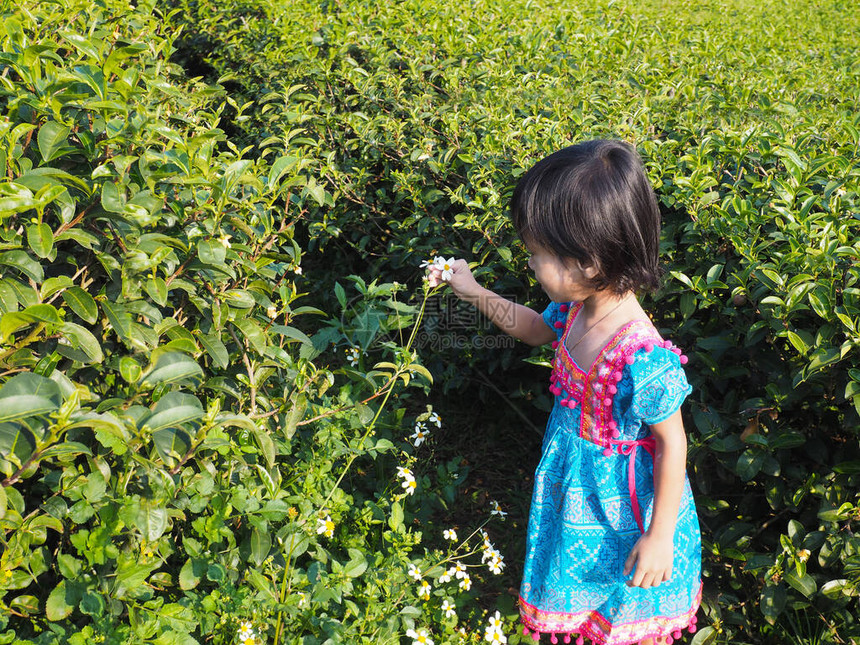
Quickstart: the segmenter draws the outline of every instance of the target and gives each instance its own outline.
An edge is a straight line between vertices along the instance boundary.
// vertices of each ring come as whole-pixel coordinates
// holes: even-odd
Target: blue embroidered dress
[[[621,329],[602,350],[587,373],[572,360],[564,342],[581,304],[553,302],[543,313],[544,320],[557,334],[550,390],[556,395],[543,443],[541,460],[537,468],[529,520],[524,574],[520,595],[521,616],[527,631],[550,633],[554,644],[560,635],[567,644],[574,635],[580,645],[587,638],[599,645],[627,645],[652,637],[667,637],[667,644],[680,637],[682,628],[695,631],[696,614],[701,598],[701,540],[693,498],[686,476],[674,538],[674,559],[671,580],[647,589],[626,585],[632,575],[623,576],[624,561],[650,521],[654,491],[653,478],[654,441],[648,426],[671,417],[691,391],[681,366],[687,359],[647,321],[633,321]]]

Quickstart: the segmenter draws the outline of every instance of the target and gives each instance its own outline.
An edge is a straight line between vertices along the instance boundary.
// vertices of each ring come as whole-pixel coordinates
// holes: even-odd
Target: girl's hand
[[[639,539],[632,549],[624,565],[624,576],[629,575],[636,568],[632,579],[627,582],[628,586],[647,588],[661,584],[671,578],[673,559],[673,541],[671,535],[667,538],[653,535],[646,531]]]
[[[455,294],[461,298],[466,298],[478,294],[481,289],[472,274],[467,262],[463,259],[457,259],[450,265],[451,275],[447,281],[443,281],[442,276],[442,269],[435,266],[430,265],[427,280],[430,287],[435,287],[445,282],[450,285]]]

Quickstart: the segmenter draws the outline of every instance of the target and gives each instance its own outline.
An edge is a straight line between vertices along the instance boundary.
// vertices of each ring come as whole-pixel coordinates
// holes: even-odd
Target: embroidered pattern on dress
[[[553,344],[556,348],[551,378],[551,392],[560,397],[560,405],[570,408],[581,405],[579,436],[596,444],[609,447],[611,439],[617,439],[617,424],[612,417],[612,400],[617,391],[617,384],[622,378],[622,365],[619,360],[633,355],[629,349],[652,348],[658,344],[662,346],[664,342],[650,322],[638,319],[625,324],[599,352],[588,372],[578,366],[568,352],[566,343],[573,321],[583,306],[578,303],[568,309],[562,310],[563,304],[558,310],[568,312],[560,340]],[[557,330],[560,321],[555,321]]]

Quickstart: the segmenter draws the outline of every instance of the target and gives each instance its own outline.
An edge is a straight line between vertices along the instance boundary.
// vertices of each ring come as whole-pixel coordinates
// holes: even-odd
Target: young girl
[[[555,398],[535,476],[519,610],[527,632],[539,641],[541,632],[551,634],[551,643],[590,642],[601,645],[670,644],[686,629],[693,633],[701,597],[701,544],[697,516],[685,471],[686,439],[679,408],[690,391],[682,366],[688,360],[672,343],[661,338],[634,294],[658,287],[659,209],[638,155],[629,145],[616,141],[590,141],[560,150],[539,162],[521,178],[512,198],[512,221],[531,255],[528,265],[552,302],[542,314],[507,300],[478,285],[464,260],[456,260],[448,283],[458,297],[474,304],[504,331],[533,346],[551,342],[555,351],[549,389]],[[441,270],[432,268],[428,279],[432,287],[440,283]]]

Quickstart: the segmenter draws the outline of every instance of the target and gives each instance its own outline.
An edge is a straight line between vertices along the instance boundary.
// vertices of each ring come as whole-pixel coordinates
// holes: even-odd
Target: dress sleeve
[[[556,334],[557,340],[560,340],[564,332],[564,327],[571,303],[561,303],[551,302],[549,306],[543,311],[542,316],[544,321]]]
[[[632,394],[630,401],[629,417],[649,425],[664,421],[679,409],[684,400],[692,390],[688,382],[678,355],[668,349],[655,346],[651,352],[641,349],[635,353],[635,361],[630,365],[625,365],[625,376],[632,386]]]

